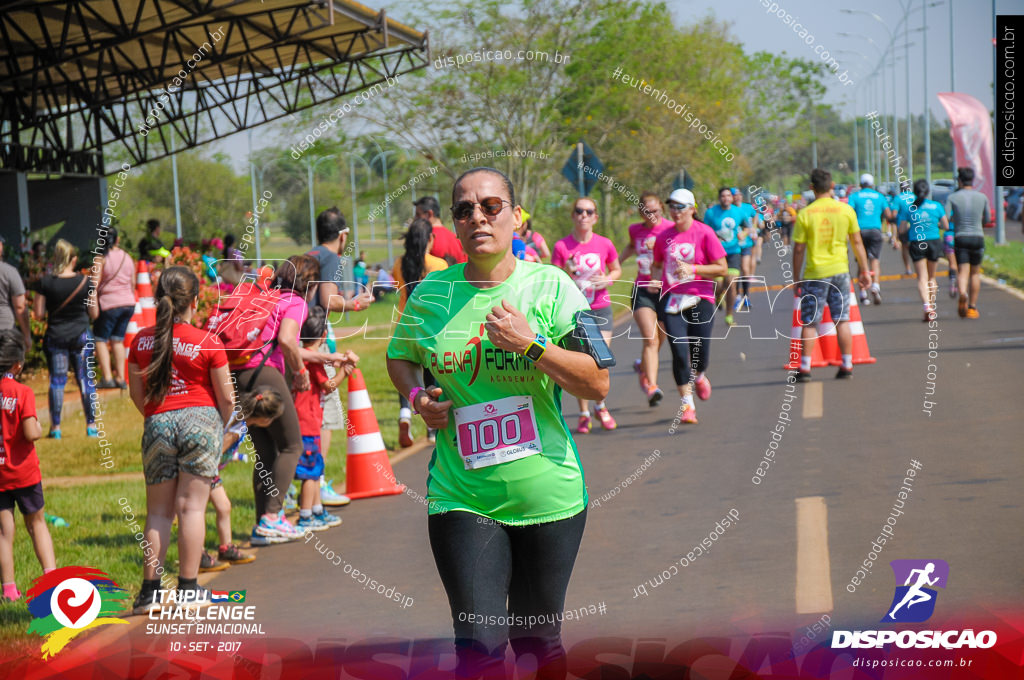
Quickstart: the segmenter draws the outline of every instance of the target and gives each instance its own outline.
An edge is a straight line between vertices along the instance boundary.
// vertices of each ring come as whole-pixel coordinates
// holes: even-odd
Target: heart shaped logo
[[[51,610],[55,619],[65,627],[74,628],[83,628],[93,622],[97,617],[102,604],[102,600],[95,586],[90,582],[81,578],[71,578],[62,582],[55,588],[51,597]]]
[[[72,624],[77,623],[88,611],[91,607],[95,596],[95,592],[90,592],[87,599],[84,604],[78,605],[72,605],[71,600],[75,597],[75,593],[70,590],[61,591],[57,597],[59,609],[68,617]]]

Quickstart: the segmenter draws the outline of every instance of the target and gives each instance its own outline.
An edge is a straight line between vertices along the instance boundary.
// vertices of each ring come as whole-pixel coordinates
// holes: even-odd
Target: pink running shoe
[[[580,414],[578,424],[576,431],[579,434],[586,434],[590,433],[591,429],[591,419],[589,415]]]
[[[596,409],[596,414],[603,428],[609,431],[616,429],[617,424],[607,408]]]
[[[705,374],[700,380],[695,383],[695,388],[698,398],[705,402],[710,396],[712,391],[712,387],[708,379]]]
[[[680,419],[682,423],[693,424],[697,424],[698,422],[696,415],[695,408],[692,406],[684,406],[682,415],[681,419]]]

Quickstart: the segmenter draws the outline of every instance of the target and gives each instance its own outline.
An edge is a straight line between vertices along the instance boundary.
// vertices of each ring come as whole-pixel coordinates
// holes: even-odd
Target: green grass
[[[65,518],[71,525],[66,528],[50,527],[58,566],[89,565],[104,570],[134,598],[141,582],[142,554],[125,520],[118,499],[124,498],[139,518],[140,527],[144,522],[145,495],[140,450],[143,421],[126,393],[104,392],[102,419],[115,464],[112,469],[102,468],[98,441],[85,437],[85,424],[76,393],[69,387],[65,400],[65,414],[62,420],[63,440],[40,440],[35,444],[41,462],[47,513]],[[339,347],[356,351],[387,449],[394,450],[397,445],[397,396],[387,374],[385,363],[386,339],[367,339],[360,337],[340,342]],[[245,543],[251,530],[254,508],[250,466],[231,462],[221,475],[233,504],[232,525],[234,542]],[[24,634],[31,618],[23,603],[0,605],[0,646],[8,653],[26,652],[40,641]],[[15,560],[16,582],[22,594],[42,572],[21,519],[16,517]],[[326,476],[342,489],[345,477],[346,432],[334,431],[326,462]],[[40,418],[46,428],[46,372],[26,378],[36,393]],[[394,300],[376,305],[364,313],[371,324],[386,323]],[[108,482],[84,479],[85,477],[127,472],[138,473],[137,479]],[[168,572],[176,575],[177,535],[173,531],[166,563]],[[69,487],[47,485],[47,481],[57,477],[80,477],[84,483]],[[207,511],[207,546],[217,541],[212,507]],[[421,421],[414,421],[414,437],[426,435]],[[232,569],[259,569],[258,562]],[[347,409],[346,386],[342,386],[341,398]],[[375,334],[385,337],[389,331],[382,329]]]
[[[995,245],[993,237],[985,236],[986,245],[983,266],[983,271],[988,275],[1000,279],[1015,287],[1024,289],[1024,244],[1017,241],[1012,241],[1000,246]]]

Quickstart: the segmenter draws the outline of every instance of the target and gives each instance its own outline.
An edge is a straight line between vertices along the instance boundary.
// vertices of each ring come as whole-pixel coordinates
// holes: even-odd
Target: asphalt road
[[[895,583],[887,562],[903,558],[941,558],[950,564],[949,584],[940,597],[945,611],[994,610],[1020,603],[1024,576],[1020,530],[1024,517],[1021,501],[1020,387],[1024,380],[1024,300],[987,286],[982,290],[979,321],[961,320],[941,285],[936,355],[928,359],[928,325],[923,323],[914,278],[883,282],[884,304],[861,308],[874,364],[857,365],[852,381],[835,381],[833,368],[815,370],[813,383],[798,385],[789,400],[791,417],[760,485],[752,482],[786,402],[786,339],[755,339],[740,325],[711,348],[712,399],[698,403],[699,425],[671,427],[676,411],[667,347],[662,347],[659,380],[668,397],[658,408],[649,408],[641,397],[631,365],[640,341],[619,338],[612,344],[619,361],[608,401],[620,428],[577,437],[591,502],[586,532],[567,597],[566,610],[603,604],[606,612],[563,624],[567,641],[607,636],[692,638],[716,633],[786,631],[795,638],[824,613],[834,628],[876,624],[889,606]],[[246,591],[268,636],[306,641],[450,637],[452,622],[427,541],[425,505],[408,494],[357,501],[341,511],[345,524],[310,541],[259,549],[257,562],[216,574],[209,588]],[[888,541],[854,593],[847,588],[893,509],[913,459],[919,464]],[[406,607],[367,589],[317,550],[317,545],[413,601]],[[429,449],[396,464],[395,476],[417,494],[424,494]],[[750,313],[736,316],[761,335],[773,325],[766,296],[760,295]],[[781,270],[773,248],[767,247],[758,272],[772,286],[781,283]],[[738,521],[721,532],[706,553],[687,557],[731,510]],[[789,326],[793,297],[785,291],[775,304],[780,328]],[[931,416],[922,409],[929,364],[935,364]],[[883,275],[902,270],[894,250],[884,248]],[[153,641],[138,622],[129,632],[137,647]],[[566,399],[564,413],[575,424],[575,400]],[[391,404],[381,406],[380,418],[392,418]]]

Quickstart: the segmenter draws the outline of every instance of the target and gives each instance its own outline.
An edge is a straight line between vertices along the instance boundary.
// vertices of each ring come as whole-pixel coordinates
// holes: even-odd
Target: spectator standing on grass
[[[418,219],[425,219],[431,224],[434,235],[434,244],[431,249],[430,254],[445,260],[449,266],[467,261],[467,256],[461,244],[455,234],[444,226],[439,217],[440,213],[440,206],[437,198],[428,195],[420,198],[414,203],[414,217]]]
[[[383,296],[396,290],[396,282],[394,278],[381,264],[375,265],[376,279],[373,289],[375,300],[379,301]]]
[[[0,401],[0,420],[3,450],[0,454],[0,581],[3,587],[0,602],[11,602],[20,599],[21,595],[16,585],[14,563],[15,505],[18,506],[44,574],[53,571],[56,567],[53,545],[45,520],[44,501],[39,460],[33,443],[42,436],[42,429],[36,416],[35,396],[32,389],[16,380],[23,367],[26,347],[21,333],[11,328],[0,331]]]
[[[173,522],[178,517],[179,572],[178,593],[197,601],[210,600],[208,591],[197,584],[205,533],[205,510],[220,459],[224,424],[231,418],[235,396],[227,364],[227,357],[220,340],[190,324],[198,306],[199,280],[188,267],[171,266],[162,273],[155,292],[157,310],[156,325],[142,329],[132,343],[128,361],[131,400],[145,419],[141,446],[146,488],[147,513],[144,534],[157,559],[144,562],[142,586],[132,608],[138,615],[160,606],[160,581]]]
[[[235,378],[243,399],[247,393],[272,390],[281,395],[284,406],[282,414],[265,427],[249,427],[249,433],[259,464],[253,471],[253,481],[256,523],[250,539],[253,546],[267,545],[295,540],[304,534],[282,516],[284,496],[295,475],[295,469],[302,451],[302,436],[292,392],[309,390],[310,376],[303,362],[312,361],[323,363],[334,362],[338,366],[353,365],[358,358],[350,354],[326,354],[303,348],[299,341],[301,327],[308,315],[308,304],[317,294],[317,286],[309,286],[319,277],[320,267],[317,260],[310,256],[300,255],[291,257],[278,268],[272,285],[281,291],[277,305],[270,315],[260,337],[266,349],[255,353],[237,372]],[[259,473],[261,469],[270,470],[269,476],[265,480]]]
[[[295,475],[300,484],[298,503],[300,514],[297,526],[300,530],[318,530],[340,525],[343,520],[325,510],[321,492],[324,476],[324,459],[321,449],[321,431],[324,423],[323,400],[326,395],[336,390],[340,382],[347,378],[355,366],[355,356],[351,354],[353,361],[332,377],[328,375],[322,362],[305,360],[304,365],[309,375],[309,389],[302,391],[292,391],[298,417],[303,445]],[[313,306],[301,330],[303,347],[307,350],[317,352],[324,343],[327,333],[326,315],[322,307]]]
[[[230,294],[231,290],[241,281],[244,271],[244,254],[234,246],[235,238],[232,234],[227,234],[224,239],[221,253],[222,259],[217,265],[217,274],[221,280],[220,289],[225,293]]]
[[[91,273],[91,283],[97,292],[98,315],[93,325],[93,334],[95,341],[95,352],[100,366],[102,380],[95,386],[100,389],[127,388],[124,378],[125,351],[124,342],[125,334],[135,308],[134,278],[135,264],[129,254],[120,247],[120,235],[117,229],[109,228],[103,255],[95,257]]]
[[[33,305],[33,315],[37,321],[47,320],[47,327],[43,342],[50,378],[49,395],[50,429],[48,438],[61,439],[60,427],[65,388],[69,368],[73,371],[79,390],[89,438],[98,436],[95,420],[97,403],[93,396],[95,372],[92,368],[94,345],[90,327],[90,316],[98,314],[94,289],[89,278],[75,271],[78,259],[75,247],[61,238],[55,245],[53,271],[58,273],[42,277]]]
[[[357,293],[350,297],[344,294],[343,262],[341,256],[345,251],[349,229],[344,216],[337,207],[331,207],[318,215],[316,223],[318,246],[307,254],[317,259],[319,267],[317,294],[310,306],[318,306],[327,312],[327,317],[332,313],[365,311],[376,300],[366,286],[361,287]],[[328,393],[322,410],[323,420],[320,434],[323,454],[326,458],[330,448],[333,431],[346,429],[340,397],[336,389]],[[325,475],[321,482],[320,492],[325,504],[332,506],[341,506],[350,502],[349,498],[333,489],[332,483]],[[334,331],[329,321],[327,325],[328,343],[318,345],[318,351],[326,354],[334,351]],[[334,366],[329,364],[324,367],[329,378],[334,378]]]
[[[163,256],[160,251],[166,251],[165,247],[160,237],[162,230],[160,222],[155,219],[151,219],[146,222],[146,235],[139,241],[139,261],[152,262],[162,260]]]
[[[977,309],[977,302],[980,291],[980,277],[985,245],[983,227],[990,213],[990,208],[987,196],[973,188],[974,170],[969,167],[958,168],[959,189],[951,194],[947,200],[945,209],[953,229],[955,256],[960,272],[958,283],[959,288],[958,315],[962,318],[978,319],[980,315]]]
[[[26,289],[22,278],[17,269],[2,260],[5,244],[5,238],[0,235],[0,330],[12,329],[16,326],[21,332],[25,341],[26,347],[31,347],[32,341],[29,322],[29,315],[26,300]]]
[[[238,409],[224,428],[221,456],[218,469],[222,471],[233,458],[233,454],[238,450],[249,426],[266,427],[283,412],[283,402],[280,395],[270,390],[264,392],[250,393],[239,400]],[[219,541],[216,558],[204,549],[201,557],[199,572],[220,571],[232,565],[247,564],[255,560],[255,556],[242,552],[232,541],[231,514],[232,506],[219,474],[211,482],[210,503],[215,510],[217,535]]]
[[[847,298],[851,291],[847,239],[852,244],[858,267],[858,275],[861,285],[866,288],[872,281],[855,211],[848,205],[841,203],[829,195],[834,185],[831,174],[826,170],[815,168],[809,180],[816,199],[798,213],[793,236],[793,273],[799,283],[795,288],[795,296],[800,299],[799,319],[802,326],[802,354],[800,368],[796,378],[797,382],[808,382],[812,376],[810,372],[813,344],[817,338],[817,327],[827,303],[835,326],[841,355],[841,365],[835,378],[844,379],[852,377],[852,338],[849,322],[850,309]]]
[[[408,298],[421,280],[430,272],[448,269],[447,261],[429,254],[435,239],[431,225],[427,220],[416,218],[410,225],[405,235],[405,253],[394,262],[393,275],[398,286],[399,296],[398,308],[400,313],[404,310]],[[413,413],[408,399],[399,392],[399,444],[403,449],[414,444],[411,434],[411,421]],[[429,370],[423,369],[423,383],[428,385],[434,382]],[[434,441],[435,432],[428,429],[428,440]]]

